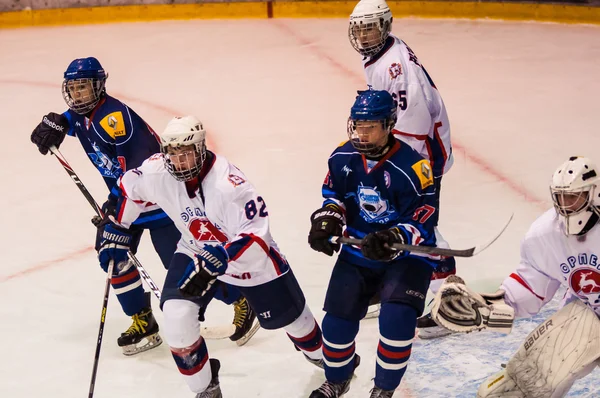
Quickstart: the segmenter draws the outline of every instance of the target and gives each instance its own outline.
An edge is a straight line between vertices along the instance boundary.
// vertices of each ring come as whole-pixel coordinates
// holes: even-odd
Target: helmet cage
[[[76,113],[81,115],[85,115],[93,110],[99,102],[105,92],[105,84],[106,78],[101,79],[95,78],[79,78],[75,79],[63,79],[62,90],[63,98],[70,109]],[[83,91],[89,91],[83,95],[79,96],[77,94]],[[73,97],[69,88],[75,93],[75,97]]]
[[[348,31],[348,35],[350,43],[357,52],[366,57],[372,57],[382,50],[391,31],[391,24],[392,20],[391,16],[388,21],[384,18],[385,12],[380,13],[355,17],[351,16]]]
[[[382,120],[366,120],[354,119],[350,117],[347,124],[347,131],[349,139],[352,145],[357,151],[366,156],[377,156],[382,153],[388,141],[388,136],[395,124],[395,118],[389,118]],[[360,135],[357,130],[357,121],[370,121],[374,123],[381,123],[382,128],[385,133],[385,140],[381,140],[381,142],[371,142],[362,140]]]
[[[161,146],[161,151],[164,155],[164,161],[167,171],[177,180],[182,182],[189,181],[198,176],[206,158],[206,147],[205,142],[203,139],[201,142],[193,144],[193,149],[188,150],[177,153],[173,153],[168,150],[178,149],[188,145],[171,145]],[[178,168],[176,165],[181,165],[186,163],[189,167],[185,169]]]

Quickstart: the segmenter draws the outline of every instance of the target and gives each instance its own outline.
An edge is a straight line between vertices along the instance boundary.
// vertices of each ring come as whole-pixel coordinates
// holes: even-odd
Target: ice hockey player
[[[62,86],[63,97],[69,108],[63,115],[52,112],[45,115],[30,137],[43,155],[47,154],[51,146],[60,147],[65,135],[76,136],[93,164],[99,171],[112,194],[102,207],[105,216],[114,215],[116,200],[114,193],[116,181],[127,169],[138,167],[146,158],[161,151],[158,138],[149,125],[128,106],[106,93],[105,85],[108,75],[95,57],[74,59],[66,69]],[[125,355],[132,355],[156,347],[162,342],[158,334],[159,328],[152,313],[149,294],[144,292],[139,273],[134,265],[128,262],[123,268],[115,268],[111,283],[123,310],[133,320],[132,324],[117,340]],[[131,245],[132,252],[136,252],[143,230],[148,229],[155,249],[165,267],[169,264],[181,234],[164,212],[156,206],[148,206],[132,228],[133,239]],[[236,331],[231,339],[241,338],[251,327],[256,317],[237,288],[225,286],[217,297],[229,304],[234,303]],[[96,218],[92,221],[99,226],[96,245],[98,251],[103,222]]]
[[[151,157],[138,168],[126,172],[120,180],[116,224],[105,230],[105,244],[115,244],[117,249],[107,252],[116,263],[126,256],[127,246],[118,242],[130,240],[129,228],[148,203],[156,203],[174,221],[182,236],[169,267],[161,302],[165,320],[165,336],[180,371],[197,398],[209,398],[222,397],[218,379],[219,361],[210,358],[210,366],[204,366],[209,358],[206,345],[200,333],[199,310],[201,315],[214,292],[217,279],[238,286],[255,312],[263,329],[284,329],[295,346],[314,365],[322,367],[321,331],[307,304],[302,291],[286,259],[280,252],[270,233],[268,209],[265,202],[242,172],[221,156],[209,151],[205,144],[205,131],[202,124],[195,116],[173,118],[160,136],[162,153]],[[219,242],[207,242],[204,236],[210,232]]]
[[[402,379],[410,356],[417,318],[422,313],[432,273],[440,257],[391,250],[390,245],[397,243],[436,246],[433,220],[437,211],[435,189],[430,163],[408,145],[395,138],[391,132],[396,120],[396,103],[387,91],[361,90],[352,107],[348,125],[349,140],[336,149],[328,160],[329,170],[322,188],[324,200],[323,206],[312,214],[308,240],[312,249],[331,255],[341,247],[328,241],[331,236],[341,236],[345,225],[345,235],[364,240],[361,248],[343,245],[334,267],[327,292],[324,307],[326,314],[323,320],[323,348],[326,382],[311,394],[309,398],[336,398],[346,393],[359,358],[355,353],[355,339],[371,298],[376,294],[380,294],[381,308],[379,319],[380,338],[377,353],[375,379],[370,398],[390,398]]]
[[[390,33],[393,19],[391,11],[385,0],[361,0],[356,6],[350,16],[348,34],[350,42],[355,50],[363,57],[363,63],[367,84],[376,90],[387,90],[397,102],[397,121],[392,131],[398,138],[412,146],[417,152],[430,161],[432,167],[436,192],[436,206],[438,210],[442,177],[451,167],[453,163],[450,126],[445,106],[441,96],[430,76],[410,47],[402,40]],[[456,273],[456,262],[451,256],[443,260],[434,272],[430,288],[435,293],[446,277]],[[445,329],[437,327],[428,314],[418,320],[419,337],[424,338],[438,337],[449,332]],[[438,247],[449,247],[447,243],[436,229]],[[439,214],[435,212],[433,222],[437,227]]]
[[[509,332],[514,317],[531,317],[553,298],[560,286],[566,287],[566,294],[561,303],[562,308],[535,328],[507,364],[506,368],[486,380],[480,387],[477,396],[481,398],[564,397],[575,381],[587,375],[599,364],[600,352],[600,262],[600,230],[597,226],[600,214],[599,168],[589,159],[584,157],[572,157],[555,171],[550,187],[554,208],[545,212],[532,224],[521,244],[521,259],[516,271],[506,278],[495,294],[479,294],[466,287],[463,280],[456,276],[449,277],[436,295],[432,316],[443,325],[458,333],[484,329]]]

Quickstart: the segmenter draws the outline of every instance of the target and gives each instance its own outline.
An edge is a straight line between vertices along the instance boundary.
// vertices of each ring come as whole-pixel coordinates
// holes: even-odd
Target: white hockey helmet
[[[164,131],[160,136],[161,151],[164,155],[165,166],[171,175],[179,181],[188,181],[194,178],[199,174],[206,156],[206,147],[205,142],[206,132],[203,127],[202,122],[193,116],[186,116],[182,117],[175,117],[168,123]]]
[[[376,54],[383,48],[391,30],[391,26],[393,19],[391,11],[385,0],[361,0],[355,7],[349,19],[348,37],[354,49],[362,55],[366,57],[370,57]]]
[[[600,213],[595,203],[600,203],[597,198],[600,194],[597,189],[597,185],[600,180],[600,172],[590,158],[574,156],[564,163],[554,172],[550,189],[554,206],[559,217],[563,222],[566,235],[584,235],[597,223]]]

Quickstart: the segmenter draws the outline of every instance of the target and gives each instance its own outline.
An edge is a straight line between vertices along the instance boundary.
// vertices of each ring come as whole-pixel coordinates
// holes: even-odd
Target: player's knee
[[[381,305],[379,320],[380,331],[384,336],[392,331],[397,333],[410,335],[412,333],[414,336],[414,331],[416,327],[416,320],[418,316],[417,309],[409,304],[401,302],[388,302]],[[396,336],[385,336],[391,338]]]
[[[315,327],[316,321],[308,305],[305,305],[304,309],[298,318],[293,321],[284,327],[285,332],[293,336],[304,336],[312,332]]]
[[[357,334],[359,329],[360,320],[348,319],[344,319],[331,314],[327,313],[323,319],[322,324],[324,337],[333,343],[343,342],[344,343],[353,341]]]
[[[164,324],[164,336],[169,346],[176,348],[183,348],[192,346],[197,342],[200,336],[200,323],[198,319],[199,305],[187,300],[175,300],[166,300],[163,306]]]

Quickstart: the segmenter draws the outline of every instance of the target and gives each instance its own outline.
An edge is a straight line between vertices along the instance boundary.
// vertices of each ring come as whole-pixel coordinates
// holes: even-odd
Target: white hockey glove
[[[492,294],[482,294],[474,292],[466,286],[464,280],[456,275],[452,275],[447,278],[440,288],[434,299],[434,304],[431,311],[432,318],[437,324],[455,332],[461,332],[466,333],[485,329],[503,333],[510,333],[514,318],[514,309],[504,302],[504,291],[500,290]]]

